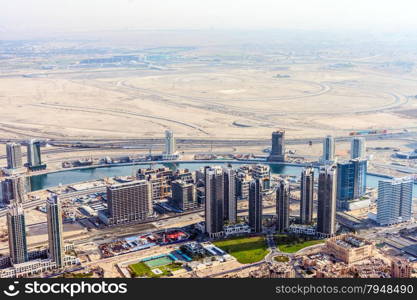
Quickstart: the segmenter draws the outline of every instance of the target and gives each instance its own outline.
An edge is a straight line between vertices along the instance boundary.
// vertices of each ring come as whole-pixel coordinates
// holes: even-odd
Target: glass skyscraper
[[[345,210],[349,209],[349,200],[357,199],[364,195],[366,191],[366,182],[367,164],[367,160],[361,159],[354,159],[349,161],[343,162],[337,164],[337,206],[339,210]]]

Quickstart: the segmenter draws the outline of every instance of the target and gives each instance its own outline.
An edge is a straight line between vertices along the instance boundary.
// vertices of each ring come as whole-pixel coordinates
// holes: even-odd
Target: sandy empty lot
[[[0,81],[0,106],[6,110],[0,121],[0,138],[109,138],[162,137],[165,129],[172,129],[178,137],[256,138],[269,136],[275,128],[286,128],[289,137],[318,137],[326,134],[345,135],[351,131],[364,129],[413,130],[417,127],[417,120],[412,112],[417,109],[416,68],[411,64],[417,60],[414,54],[408,54],[400,57],[412,66],[406,69],[395,63],[400,58],[386,51],[370,54],[371,50],[347,49],[338,45],[332,47],[308,51],[283,45],[277,46],[252,48],[234,44],[205,45],[199,36],[200,46],[176,51],[164,48],[151,51],[155,55],[164,56],[166,52],[172,51],[171,56],[135,67],[118,66],[86,65],[81,68],[79,62],[86,58],[103,58],[118,54],[74,54],[27,57],[4,60],[4,67]],[[131,50],[130,55],[142,55],[139,50]],[[41,67],[50,65],[56,66],[51,69]],[[45,43],[45,50],[52,45]]]

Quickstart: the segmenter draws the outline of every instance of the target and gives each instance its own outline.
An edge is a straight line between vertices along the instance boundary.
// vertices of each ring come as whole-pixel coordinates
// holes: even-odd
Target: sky
[[[412,0],[228,0],[72,0],[0,0],[0,38],[7,33],[28,34],[39,32],[68,32],[111,30],[172,29],[271,29],[344,30],[348,29],[359,30],[396,31],[417,29],[417,1]]]

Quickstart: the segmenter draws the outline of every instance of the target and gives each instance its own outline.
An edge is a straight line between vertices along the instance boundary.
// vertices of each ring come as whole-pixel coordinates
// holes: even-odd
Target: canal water
[[[137,169],[149,167],[149,164],[142,164],[138,165],[111,166],[101,167],[94,167],[82,169],[65,170],[47,174],[35,175],[30,178],[32,191],[45,189],[57,186],[61,184],[66,185],[72,184],[80,182],[96,180],[108,177],[123,176],[130,176],[136,173]],[[300,176],[303,167],[299,166],[285,165],[270,165],[272,174],[283,174],[287,175]],[[177,168],[186,169],[193,171],[199,168],[207,165],[207,163],[195,162],[197,163],[156,164],[153,164],[153,168],[161,167],[164,166],[173,169]],[[377,187],[378,181],[386,177],[367,174],[367,187]],[[212,163],[212,165],[228,165],[217,161]],[[242,164],[236,163],[232,163],[233,166],[237,166]],[[417,189],[415,187],[413,192],[417,193]]]

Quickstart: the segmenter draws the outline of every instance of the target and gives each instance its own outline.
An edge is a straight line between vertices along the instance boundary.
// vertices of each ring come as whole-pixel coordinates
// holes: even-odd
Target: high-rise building
[[[30,182],[28,177],[18,176],[10,177],[0,181],[0,200],[4,205],[9,204],[13,201],[21,203],[26,201],[27,196],[26,195],[29,190],[30,192]]]
[[[236,171],[236,195],[239,200],[248,200],[249,196],[249,186],[251,179],[252,181],[252,177],[250,174],[250,169],[249,167],[244,165],[244,166],[239,167]]]
[[[313,210],[314,188],[314,169],[310,167],[303,169],[301,176],[300,195],[300,220],[302,224],[312,224]]]
[[[40,141],[33,139],[28,142],[27,147],[27,164],[29,169],[32,170],[38,170],[45,169],[46,165],[42,163],[41,154],[41,145]]]
[[[8,179],[5,179],[0,181],[0,201],[4,206],[10,204],[14,198],[12,182]]]
[[[283,130],[279,130],[272,133],[272,146],[270,154],[268,159],[269,161],[284,162],[285,160],[285,131]]]
[[[262,183],[260,179],[255,179],[250,182],[249,187],[249,225],[254,233],[262,233],[262,212],[263,208],[262,203]]]
[[[270,188],[270,167],[267,165],[258,164],[256,165],[255,165],[252,171],[252,175],[253,179],[261,179],[262,183],[262,187],[264,191],[269,190]]]
[[[354,159],[345,162],[337,163],[337,208],[340,210],[349,210],[349,201],[354,199],[358,199],[364,195],[366,191],[366,183],[367,163],[367,159]]]
[[[378,182],[377,216],[377,222],[381,225],[390,225],[410,220],[412,216],[412,202],[413,180],[410,178],[400,178],[402,179],[382,180]]]
[[[181,180],[187,183],[194,183],[198,182],[196,180],[195,172],[193,172],[187,169],[177,169],[173,174],[173,179],[176,180]]]
[[[22,166],[22,160],[21,145],[17,143],[9,143],[7,144],[6,144],[7,164],[7,168],[10,169],[14,169],[21,168]]]
[[[164,154],[169,155],[175,154],[176,150],[176,144],[174,136],[173,131],[169,130],[166,130],[165,133],[165,149]]]
[[[364,159],[366,158],[366,142],[365,138],[361,137],[354,137],[351,142],[351,159],[357,159],[355,158]]]
[[[6,206],[4,205],[9,204],[5,201],[6,195],[5,197],[5,192],[4,185],[5,181],[1,180],[0,181],[0,206]]]
[[[205,167],[205,220],[206,232],[212,237],[219,236],[223,235],[224,219],[224,176],[223,171],[221,167],[216,166],[214,167]]]
[[[319,176],[318,189],[318,198],[317,221],[317,232],[325,236],[333,236],[336,231],[336,200],[337,178],[337,167],[334,165],[330,166],[324,166],[320,168]]]
[[[107,187],[108,218],[102,219],[105,224],[114,225],[143,222],[153,215],[152,192],[151,184],[145,180],[135,180],[129,182],[113,184],[113,185]]]
[[[335,159],[335,142],[333,136],[328,135],[328,136],[325,137],[323,141],[323,152],[322,161],[325,163],[330,163],[334,161]]]
[[[59,268],[64,266],[64,262],[65,254],[63,238],[62,210],[58,195],[53,194],[49,196],[46,202],[47,220],[48,230],[49,252],[49,256],[51,260],[55,262],[57,267]]]
[[[23,207],[21,203],[14,203],[9,206],[7,214],[8,235],[9,241],[9,249],[11,261],[13,264],[17,264],[22,263],[28,261],[28,255],[25,224],[25,219]]]
[[[170,169],[166,167],[161,168],[156,168],[158,169],[148,168],[149,169],[142,168],[138,169],[136,176],[138,180],[147,180],[151,184],[152,196],[152,200],[155,201],[162,200],[166,198],[170,195],[171,191],[171,181],[174,176],[174,172]]]
[[[223,207],[224,219],[225,221],[232,224],[237,222],[237,208],[236,185],[236,171],[231,168],[223,168],[224,188],[224,209]]]
[[[282,179],[278,184],[276,195],[276,209],[277,219],[276,228],[278,232],[282,232],[286,231],[289,226],[289,212],[290,190],[290,186],[288,182]]]
[[[182,180],[177,180],[172,182],[172,199],[173,205],[184,211],[195,209],[199,206],[197,201],[196,188],[193,183],[188,183]]]

